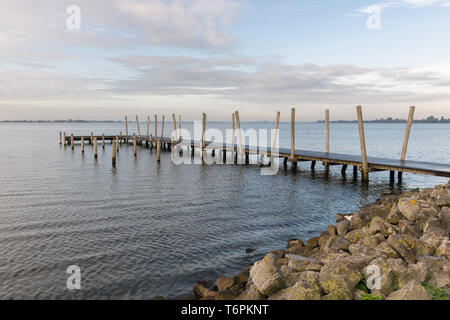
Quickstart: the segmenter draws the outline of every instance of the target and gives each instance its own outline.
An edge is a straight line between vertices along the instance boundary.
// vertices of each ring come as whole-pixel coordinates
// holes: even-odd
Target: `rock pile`
[[[196,299],[281,300],[331,300],[376,299],[396,300],[413,299],[447,299],[450,295],[450,243],[449,239],[450,221],[450,182],[445,185],[427,189],[408,191],[398,195],[385,195],[373,203],[366,205],[353,215],[337,214],[336,225],[332,225],[318,236],[310,239],[305,243],[300,239],[289,240],[286,249],[271,252],[262,259],[247,267],[234,277],[221,277],[214,283],[197,282],[193,289]]]

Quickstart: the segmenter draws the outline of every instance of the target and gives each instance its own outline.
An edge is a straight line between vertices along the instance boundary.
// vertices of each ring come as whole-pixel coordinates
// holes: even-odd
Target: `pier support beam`
[[[156,157],[157,162],[160,162],[161,145],[161,144],[159,140],[157,140],[156,143]]]
[[[141,137],[141,135],[139,123],[138,115],[136,115],[136,124],[138,135],[138,137]]]
[[[71,149],[74,150],[74,137],[72,133],[70,139],[71,145]]]
[[[98,158],[97,143],[98,145],[97,141],[97,137],[95,137],[94,140],[94,147],[93,145],[94,149],[94,159],[97,159]]]
[[[203,165],[204,162],[205,152],[205,140],[206,122],[207,117],[206,113],[202,113],[202,133],[200,149],[200,159]]]
[[[112,167],[115,168],[116,166],[116,152],[115,143],[113,140],[112,145]]]
[[[238,134],[238,139],[239,155],[239,159],[238,163],[242,163],[241,160],[244,156],[243,148],[242,135],[240,124],[240,122],[239,111],[236,111],[235,114],[236,125]]]
[[[84,154],[84,136],[82,136],[81,139],[81,153]]]
[[[125,118],[125,123],[126,139],[126,143],[128,143],[128,120],[126,115]]]
[[[133,138],[133,149],[134,155],[136,158],[137,154],[137,145],[136,136],[134,133]]]
[[[409,139],[411,127],[412,126],[415,108],[414,106],[410,106],[409,114],[404,137],[403,143],[401,156],[400,160],[403,161],[406,159],[406,156]],[[402,173],[400,170],[398,173],[398,180],[400,181],[402,178]]]
[[[297,167],[297,162],[295,158],[295,108],[291,108],[291,157],[290,155],[291,167],[292,169],[296,169]]]
[[[314,171],[315,169],[316,162],[314,159],[311,163],[311,170]]]
[[[67,139],[66,132],[63,133],[64,142],[64,146],[68,145],[67,144]]]
[[[361,106],[357,106],[358,125],[359,129],[360,143],[361,147],[362,165],[361,169],[362,181],[366,182],[369,180],[368,169],[367,159],[366,148],[364,130],[363,117],[362,112],[362,108]]]
[[[59,144],[62,145],[62,133],[60,130],[59,135]]]
[[[344,175],[346,174],[346,172],[348,165],[344,164],[345,165],[342,165],[341,173]]]

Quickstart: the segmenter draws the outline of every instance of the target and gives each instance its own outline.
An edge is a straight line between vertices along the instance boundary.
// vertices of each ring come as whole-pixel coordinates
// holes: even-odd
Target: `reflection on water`
[[[57,135],[60,130],[77,133],[93,132],[98,135],[105,131],[105,124],[1,124],[0,227],[0,298],[99,298],[126,299],[149,298],[160,295],[172,298],[190,291],[195,280],[216,278],[223,275],[231,275],[269,250],[283,248],[287,239],[297,237],[305,240],[317,234],[335,220],[336,213],[356,211],[360,206],[375,199],[385,190],[400,191],[406,188],[422,187],[445,183],[448,179],[404,174],[403,185],[389,183],[389,172],[373,173],[368,186],[355,179],[350,166],[345,177],[340,172],[340,167],[332,167],[327,175],[319,162],[312,173],[309,162],[300,162],[297,173],[282,167],[276,176],[261,176],[259,166],[213,165],[173,165],[168,152],[162,152],[160,165],[155,160],[157,151],[139,147],[137,159],[133,155],[133,147],[123,144],[118,155],[116,169],[111,169],[111,144],[106,144],[105,151],[99,146],[98,161],[93,159],[92,145],[86,144],[83,156],[77,145],[73,153],[70,147],[59,146]],[[449,126],[439,125],[417,126],[412,132],[408,158],[446,163],[449,151]],[[366,125],[369,155],[398,157],[404,126],[373,127]],[[332,125],[332,151],[359,154],[357,131],[351,125]],[[322,124],[298,124],[297,148],[319,150],[323,148]],[[74,264],[80,266],[82,290],[74,292],[66,290],[66,267]],[[281,146],[288,146],[289,131],[282,123]],[[121,124],[108,124],[108,132],[122,132]],[[244,252],[248,247],[257,249],[248,255]],[[270,128],[270,123],[258,126]],[[227,124],[216,124],[223,129]]]

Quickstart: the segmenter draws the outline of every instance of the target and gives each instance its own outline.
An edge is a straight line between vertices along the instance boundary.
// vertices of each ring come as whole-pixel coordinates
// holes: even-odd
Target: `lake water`
[[[190,292],[195,280],[209,279],[214,280],[219,276],[232,275],[270,250],[283,248],[288,238],[309,239],[334,222],[337,212],[354,212],[361,206],[376,199],[382,191],[429,187],[448,182],[446,178],[404,174],[402,185],[389,185],[389,172],[372,173],[368,187],[353,179],[351,171],[343,178],[338,167],[332,167],[329,175],[324,174],[322,166],[318,163],[313,174],[309,169],[310,163],[301,163],[297,172],[282,169],[275,176],[262,176],[258,166],[216,165],[174,165],[168,152],[162,152],[161,163],[157,164],[155,151],[139,147],[136,160],[131,146],[122,145],[115,170],[111,168],[111,144],[103,151],[100,146],[98,160],[94,161],[91,147],[88,143],[83,157],[78,143],[73,151],[58,144],[58,131],[79,134],[116,134],[124,129],[121,123],[59,123],[12,124],[2,123],[0,130],[0,299],[150,299],[157,295],[173,298]],[[407,158],[415,160],[449,163],[450,145],[450,124],[413,124]],[[405,124],[365,124],[368,155],[399,158]],[[331,152],[360,154],[357,124],[331,124]],[[324,151],[324,125],[315,123],[297,123],[296,148]],[[69,291],[66,287],[68,265],[78,265],[81,269],[81,290]],[[289,147],[289,124],[280,125],[280,146]],[[243,123],[243,128],[273,128],[271,123]],[[208,123],[208,127],[229,128],[229,123]],[[255,248],[254,252],[246,255],[245,248]],[[192,123],[185,123],[184,128],[192,129]],[[166,124],[167,134],[171,124]]]

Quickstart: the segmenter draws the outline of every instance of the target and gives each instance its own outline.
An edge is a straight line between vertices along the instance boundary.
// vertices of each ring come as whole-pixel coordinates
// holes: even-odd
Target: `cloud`
[[[401,0],[397,1],[391,1],[379,3],[372,4],[382,9],[386,9],[395,7],[400,8],[408,8],[412,9],[419,8],[435,6],[450,7],[450,0]],[[370,6],[369,6],[357,9],[357,12],[362,13],[371,13],[367,11]]]

